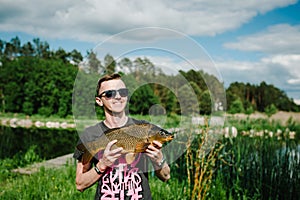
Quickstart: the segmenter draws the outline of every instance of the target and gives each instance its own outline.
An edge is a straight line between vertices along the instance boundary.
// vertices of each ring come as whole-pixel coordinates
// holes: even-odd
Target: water
[[[76,130],[60,129],[51,129],[43,128],[45,129],[32,128],[28,128],[30,129],[19,127],[15,128],[3,126],[0,126],[0,159],[7,158],[11,158],[17,154],[22,154],[26,152],[32,145],[37,145],[36,152],[40,157],[44,159],[48,159],[67,154],[73,152],[78,139],[78,135]]]

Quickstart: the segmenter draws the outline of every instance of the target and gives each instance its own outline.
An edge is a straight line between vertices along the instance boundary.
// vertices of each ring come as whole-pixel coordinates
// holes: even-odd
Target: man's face
[[[128,97],[127,96],[123,97],[122,97],[118,91],[114,97],[107,98],[109,97],[105,96],[105,92],[101,97],[96,97],[96,101],[98,105],[102,106],[106,109],[113,112],[114,113],[119,113],[124,111],[125,109]],[[117,79],[115,80],[111,80],[103,82],[99,91],[99,94],[101,94],[106,91],[111,90],[117,90],[126,88],[125,84],[124,83],[121,79]]]

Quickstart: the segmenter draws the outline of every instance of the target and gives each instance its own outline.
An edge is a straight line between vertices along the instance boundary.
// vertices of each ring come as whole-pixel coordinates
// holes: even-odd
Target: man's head
[[[107,75],[98,80],[96,102],[99,106],[103,106],[105,110],[110,112],[117,113],[124,112],[126,105],[128,97],[128,91],[124,82],[121,80],[121,76],[118,74],[110,74],[112,75]]]
[[[116,74],[109,74],[104,76],[98,80],[98,82],[96,92],[96,96],[99,96],[100,95],[99,91],[103,82],[111,80],[121,79],[121,76],[119,74],[115,73]]]

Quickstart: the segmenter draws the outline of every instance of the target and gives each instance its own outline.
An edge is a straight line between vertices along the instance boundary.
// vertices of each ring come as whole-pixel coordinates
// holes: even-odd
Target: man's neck
[[[106,119],[104,121],[105,125],[110,128],[117,128],[123,126],[127,123],[128,117],[124,114],[126,113],[117,113],[119,114],[114,113],[112,114],[110,114],[106,115]]]

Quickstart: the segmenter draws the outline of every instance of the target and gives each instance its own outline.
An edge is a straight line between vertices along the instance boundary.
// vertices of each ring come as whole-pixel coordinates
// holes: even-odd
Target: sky
[[[36,38],[49,43],[51,49],[56,50],[61,47],[67,51],[77,49],[84,55],[93,48],[99,57],[108,53],[117,58],[127,57],[131,58],[144,56],[167,72],[172,72],[177,70],[202,69],[217,76],[227,88],[232,82],[242,82],[258,85],[263,81],[284,91],[300,105],[300,2],[295,0],[253,0],[249,1],[233,0],[188,0],[184,1],[176,0],[130,0],[126,1],[116,0],[105,1],[101,0],[54,0],[50,1],[38,0],[0,0],[0,39],[6,41],[18,36],[23,44]]]

